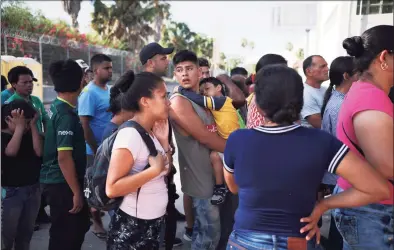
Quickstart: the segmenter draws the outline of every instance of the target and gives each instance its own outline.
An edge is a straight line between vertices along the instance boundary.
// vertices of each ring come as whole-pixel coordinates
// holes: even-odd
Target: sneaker
[[[183,243],[181,239],[179,238],[175,238],[174,240],[173,247],[175,247],[183,245]],[[165,246],[165,241],[164,239],[162,246],[163,245],[164,248]]]
[[[228,191],[226,187],[217,187],[215,186],[212,198],[211,199],[211,204],[216,205],[222,204],[225,200],[226,195]]]
[[[185,232],[183,236],[183,239],[190,242],[192,241],[192,236],[193,230],[194,229],[185,227]]]

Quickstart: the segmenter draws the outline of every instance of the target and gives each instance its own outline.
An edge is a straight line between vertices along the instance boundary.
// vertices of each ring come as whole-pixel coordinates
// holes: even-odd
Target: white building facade
[[[329,64],[337,57],[346,55],[346,51],[342,48],[342,43],[345,38],[362,34],[363,31],[374,26],[384,24],[393,25],[393,0],[356,0],[351,1],[321,1],[299,2],[278,2],[276,7],[273,8],[273,12],[272,32],[285,32],[291,30],[294,35],[302,33],[304,38],[301,44],[294,43],[295,47],[300,47],[304,48],[304,57],[315,54],[321,55],[326,59]],[[292,42],[292,36],[289,36],[289,41]]]
[[[343,49],[342,44],[343,40],[349,37],[360,35],[367,29],[379,25],[393,25],[393,1],[379,0],[359,0],[357,1],[319,1],[317,8],[317,20],[316,27],[310,31],[310,38],[309,47],[307,50],[309,55],[316,54],[322,55],[327,61],[329,63],[337,57],[346,55],[346,51]]]

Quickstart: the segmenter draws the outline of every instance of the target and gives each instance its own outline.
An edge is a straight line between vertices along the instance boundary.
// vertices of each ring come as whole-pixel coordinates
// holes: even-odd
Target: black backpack
[[[98,149],[94,159],[93,165],[86,170],[84,188],[84,193],[89,206],[101,210],[107,211],[118,208],[124,197],[111,198],[107,196],[105,192],[107,175],[112,151],[112,148],[118,132],[123,128],[132,127],[138,131],[149,150],[151,156],[156,156],[158,153],[154,144],[148,132],[140,125],[134,121],[126,121],[111,135],[102,142]],[[137,202],[141,187],[137,191]],[[144,170],[148,168],[149,164],[144,169]]]

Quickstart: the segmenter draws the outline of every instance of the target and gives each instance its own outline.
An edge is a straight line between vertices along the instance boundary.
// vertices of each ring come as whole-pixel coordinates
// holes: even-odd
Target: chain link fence
[[[114,49],[96,45],[76,42],[75,40],[60,39],[56,37],[28,32],[21,30],[11,29],[2,27],[1,32],[1,55],[8,55],[18,57],[30,57],[41,63],[42,67],[43,100],[44,104],[48,104],[57,96],[53,89],[53,84],[49,76],[49,67],[52,62],[57,60],[72,59],[81,59],[90,65],[90,58],[99,53],[108,55],[112,59],[113,71],[112,84],[124,73],[130,69],[137,73],[142,71],[142,66],[139,60],[139,56],[128,51]],[[165,78],[168,88],[172,89],[176,84],[171,80],[174,67],[170,61],[167,75],[169,78]]]
[[[43,85],[53,85],[48,75],[49,64],[54,61],[68,59],[82,59],[89,65],[91,57],[100,53],[108,55],[113,60],[113,79],[117,79],[121,75],[128,70],[133,70],[137,72],[141,71],[142,67],[139,61],[138,56],[128,51],[114,49],[90,44],[80,43],[72,40],[60,39],[51,36],[36,34],[19,30],[5,28],[1,30],[1,55],[9,55],[17,57],[31,57],[42,64],[43,74]]]

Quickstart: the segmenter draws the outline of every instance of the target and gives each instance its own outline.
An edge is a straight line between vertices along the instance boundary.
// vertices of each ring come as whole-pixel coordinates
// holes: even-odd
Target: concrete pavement
[[[31,243],[31,247],[30,250],[48,250],[49,234],[49,229],[50,225],[48,224],[46,225],[42,225],[40,230],[35,232],[34,233]],[[85,241],[83,245],[82,250],[87,250],[91,249],[98,250],[106,250],[106,245],[105,241],[101,240],[94,235],[90,230],[85,237]],[[179,169],[174,178],[177,188],[177,193],[181,196],[176,202],[176,207],[180,212],[184,213],[183,204],[183,195],[181,191],[180,192],[181,187],[180,182]],[[330,217],[327,213],[323,218],[323,226],[321,230],[322,231],[322,235],[327,236],[330,221]],[[184,222],[178,222],[177,232],[177,236],[183,240],[183,235],[185,224]],[[183,250],[190,249],[190,242],[183,241],[185,245],[178,247],[174,247],[173,250]],[[103,218],[103,223],[107,230],[110,219],[107,213]],[[176,153],[174,156],[174,164],[178,170],[179,166],[177,160],[178,158]]]

